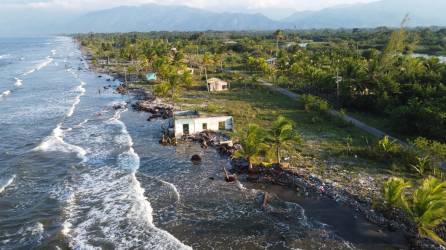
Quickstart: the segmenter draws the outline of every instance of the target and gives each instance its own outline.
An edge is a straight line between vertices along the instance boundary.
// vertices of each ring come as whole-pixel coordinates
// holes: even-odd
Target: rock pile
[[[157,118],[167,119],[173,117],[173,107],[169,105],[163,104],[156,99],[154,100],[143,100],[136,102],[133,106],[134,109],[138,111],[151,113],[151,115],[148,120],[159,119]]]

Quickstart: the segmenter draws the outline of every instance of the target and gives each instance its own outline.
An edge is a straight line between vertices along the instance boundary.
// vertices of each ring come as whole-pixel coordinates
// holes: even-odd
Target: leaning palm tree
[[[402,178],[392,177],[394,178],[390,178],[387,182],[385,182],[382,188],[382,192],[385,205],[389,208],[394,207],[398,205],[403,205],[401,206],[407,207],[407,204],[404,195],[404,191],[411,186],[410,185],[410,184],[403,179]]]
[[[249,124],[246,132],[241,135],[240,138],[241,150],[237,151],[236,156],[240,157],[244,157],[247,159],[249,166],[249,171],[252,171],[253,167],[253,158],[259,155],[266,147],[264,143],[264,133],[262,129],[258,125],[254,124]]]
[[[437,226],[446,221],[446,181],[441,181],[434,177],[430,177],[425,179],[419,188],[412,195],[408,211],[417,225],[418,232],[420,236],[430,238],[438,243],[446,246],[446,241],[436,234],[434,230]]]
[[[277,162],[279,165],[281,162],[281,152],[282,148],[293,142],[300,143],[301,139],[300,136],[293,131],[293,122],[290,120],[280,115],[274,122],[272,127],[270,139],[273,145],[276,152]]]

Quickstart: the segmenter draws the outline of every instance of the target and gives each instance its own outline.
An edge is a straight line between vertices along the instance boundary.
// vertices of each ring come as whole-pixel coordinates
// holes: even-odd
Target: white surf
[[[10,95],[11,93],[11,91],[9,90],[7,90],[5,91],[0,94],[0,98],[2,98]]]
[[[19,79],[20,78],[15,78],[16,81],[14,85],[17,87],[19,87],[23,85],[23,80]]]
[[[96,247],[90,243],[95,242],[103,242],[118,249],[192,249],[168,233],[158,228],[153,224],[152,209],[151,204],[144,195],[144,191],[136,177],[136,173],[140,165],[140,159],[133,147],[133,141],[125,125],[120,119],[121,114],[127,110],[119,110],[109,119],[99,124],[93,122],[81,128],[81,138],[88,138],[93,133],[97,136],[89,142],[88,159],[85,163],[89,168],[79,176],[73,186],[73,196],[67,199],[65,211],[67,217],[60,232],[69,239],[71,249],[88,249]],[[118,156],[113,156],[116,152]]]
[[[62,124],[60,122],[54,130],[53,130],[51,135],[45,138],[41,144],[34,149],[34,151],[53,152],[76,153],[78,157],[82,159],[83,160],[85,160],[86,150],[81,147],[67,143],[64,140],[64,132],[62,128]]]

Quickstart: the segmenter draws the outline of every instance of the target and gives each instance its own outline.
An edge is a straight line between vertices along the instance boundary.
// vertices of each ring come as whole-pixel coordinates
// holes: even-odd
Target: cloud
[[[0,7],[9,7],[48,8],[60,8],[80,10],[105,9],[122,5],[137,5],[149,3],[166,4],[177,4],[206,9],[220,11],[241,11],[261,9],[271,8],[282,9],[305,10],[314,10],[341,4],[348,4],[364,2],[371,2],[377,0],[224,0],[226,1],[218,0],[1,0]]]

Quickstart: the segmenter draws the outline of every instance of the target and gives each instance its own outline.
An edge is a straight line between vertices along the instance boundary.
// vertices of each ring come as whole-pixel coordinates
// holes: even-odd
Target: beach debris
[[[117,110],[124,109],[128,106],[127,105],[122,103],[117,103],[119,104],[114,104],[113,107],[113,109]]]
[[[200,163],[202,160],[201,156],[197,155],[193,155],[191,158],[191,161],[194,163]]]
[[[265,192],[264,195],[262,205],[261,209],[262,207],[262,209],[266,209],[268,205],[268,202],[269,196],[267,192]]]
[[[163,119],[167,119],[173,117],[173,107],[169,105],[163,104],[153,100],[143,100],[136,102],[133,106],[134,109],[141,112],[146,112],[151,113],[151,115],[148,120],[150,121],[154,119],[162,118]]]
[[[228,174],[228,173],[225,167],[223,167],[224,172],[225,176],[226,183],[227,182],[235,182],[237,180],[236,175]]]
[[[120,94],[126,94],[127,92],[127,88],[125,86],[121,85],[120,85],[116,88],[116,92]]]

